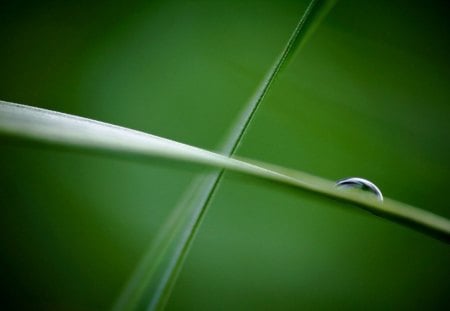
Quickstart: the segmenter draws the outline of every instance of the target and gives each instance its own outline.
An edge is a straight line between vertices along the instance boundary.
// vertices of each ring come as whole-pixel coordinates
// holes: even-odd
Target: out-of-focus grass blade
[[[157,240],[164,240],[160,248],[152,247],[144,260],[140,263],[136,273],[132,277],[130,282],[116,304],[116,309],[133,309],[145,306],[145,300],[149,301],[148,310],[159,310],[163,309],[192,241],[205,213],[209,202],[213,196],[224,172],[218,171],[200,178],[200,187],[196,184],[186,192],[185,196],[189,198],[193,197],[197,199],[189,201],[189,205],[181,204],[177,207],[159,235]],[[335,1],[325,0],[312,0],[298,23],[284,48],[274,64],[269,70],[253,96],[244,108],[237,121],[231,128],[229,135],[225,138],[221,153],[230,156],[234,154],[239,145],[252,118],[281,69],[320,21]],[[161,255],[166,258],[162,260],[153,260],[153,258],[160,258]],[[176,244],[167,248],[165,244]],[[191,194],[197,192],[202,195]],[[185,197],[180,201],[185,202]]]
[[[220,173],[218,170],[206,175],[199,176],[193,181],[183,197],[178,203],[153,242],[150,248],[141,260],[138,266],[115,305],[113,310],[151,310],[163,308],[164,302],[168,299],[171,289],[174,284],[173,280],[177,277],[182,265],[181,259],[185,257],[185,254],[188,250],[187,246],[193,238],[201,216],[205,209],[198,208],[199,203],[206,204],[210,198],[210,194]]]
[[[306,41],[313,31],[320,23],[324,17],[330,10],[337,0],[312,0],[297,24],[286,45],[272,66],[268,71],[260,84],[233,126],[231,127],[231,131],[224,141],[223,149],[223,153],[232,155],[238,147],[251,120],[254,114],[263,100],[283,66],[287,64],[289,60],[295,53]]]

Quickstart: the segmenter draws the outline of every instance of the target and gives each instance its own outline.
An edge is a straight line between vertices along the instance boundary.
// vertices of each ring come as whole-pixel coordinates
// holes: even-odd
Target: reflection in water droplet
[[[351,177],[353,178],[347,178],[337,181],[336,186],[340,188],[358,188],[363,190],[368,191],[376,195],[379,201],[383,201],[383,196],[381,192],[377,186],[371,182],[365,179],[356,177]]]

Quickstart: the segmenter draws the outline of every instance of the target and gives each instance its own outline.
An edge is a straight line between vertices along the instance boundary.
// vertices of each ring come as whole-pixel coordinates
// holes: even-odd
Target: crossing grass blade
[[[201,177],[186,193],[168,221],[158,236],[157,241],[163,240],[163,243],[156,243],[162,247],[151,247],[147,256],[142,260],[116,305],[117,310],[130,309],[136,309],[136,306],[145,307],[145,301],[148,300],[148,310],[159,310],[163,309],[192,242],[210,202],[223,176],[223,171],[217,171]],[[254,115],[282,68],[292,56],[299,46],[304,43],[307,37],[316,27],[335,2],[327,0],[323,1],[312,0],[301,17],[286,45],[272,67],[269,70],[254,94],[244,108],[229,134],[225,139],[220,153],[229,156],[234,155]],[[151,258],[158,258],[165,255],[165,260],[154,260]],[[167,249],[166,245],[174,245]],[[186,198],[196,198],[191,200]]]

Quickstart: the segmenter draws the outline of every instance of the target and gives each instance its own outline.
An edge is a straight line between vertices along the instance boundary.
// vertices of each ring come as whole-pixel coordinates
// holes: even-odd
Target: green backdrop
[[[15,1],[3,4],[0,10],[0,99],[57,110],[126,126],[212,150],[217,149],[236,118],[283,47],[309,1],[190,1],[131,2]],[[334,180],[349,176],[361,176],[375,182],[386,196],[450,217],[447,193],[450,174],[450,132],[449,11],[446,1],[343,1],[339,1],[276,81],[253,120],[237,154],[316,174]],[[167,310],[424,310],[449,308],[450,270],[450,249],[447,244],[340,203],[227,172],[194,242],[168,304]],[[137,162],[0,141],[0,259],[1,303],[8,309],[61,310],[103,310],[111,307],[141,257],[194,177],[203,172],[200,167],[162,161]]]

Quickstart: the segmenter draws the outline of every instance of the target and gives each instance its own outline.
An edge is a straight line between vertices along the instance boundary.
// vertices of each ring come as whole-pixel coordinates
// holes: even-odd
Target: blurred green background
[[[309,1],[97,1],[13,1],[0,5],[0,99],[57,110],[130,127],[212,150],[217,149],[236,118],[283,47]],[[447,193],[450,174],[450,132],[449,11],[446,1],[372,1],[341,0],[278,78],[256,115],[237,154],[316,174],[333,180],[356,175],[374,181],[386,195],[450,218]],[[227,173],[210,207],[168,304],[167,310],[370,310],[425,310],[450,308],[450,248],[445,243],[342,204],[260,181]],[[194,177],[201,173],[201,168],[158,161],[143,163],[0,141],[1,182],[0,187],[0,272],[2,309],[65,310],[100,310],[109,309],[163,223]]]

